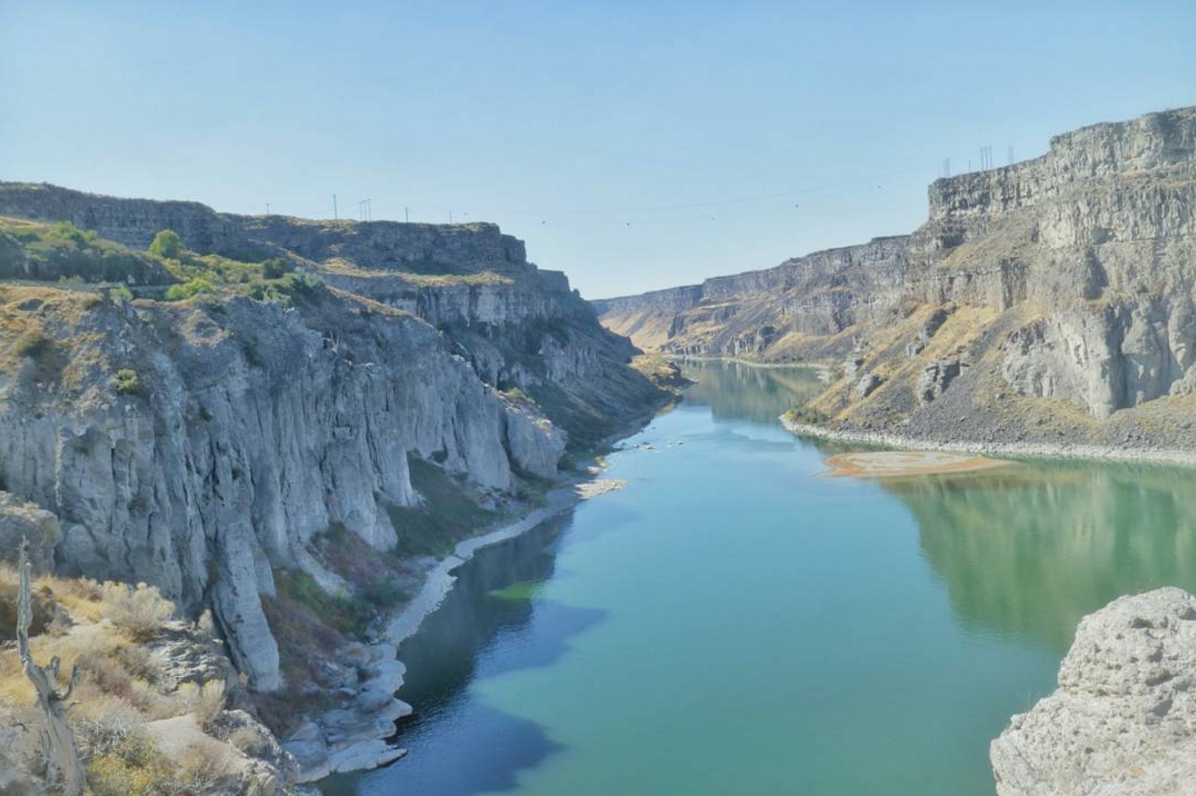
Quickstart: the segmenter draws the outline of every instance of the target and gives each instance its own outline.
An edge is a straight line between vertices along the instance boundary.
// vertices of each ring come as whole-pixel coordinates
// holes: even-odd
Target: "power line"
[[[519,215],[540,217],[542,224],[548,224],[550,218],[565,216],[621,216],[617,223],[622,226],[631,226],[628,216],[669,211],[707,209],[783,199],[877,182],[883,179],[926,170],[938,166],[941,178],[954,177],[952,158],[948,157],[935,164],[922,164],[856,178],[772,193],[737,196],[711,200],[623,207],[561,209],[543,210],[497,209],[484,212],[475,212],[475,216],[506,216]],[[994,168],[993,146],[987,145],[979,148],[980,168],[984,170]],[[372,220],[372,199],[359,200],[359,216],[363,221]],[[404,207],[404,222],[410,223],[410,204]],[[336,193],[333,194],[334,218],[339,219]],[[455,223],[456,212],[447,207],[449,223]],[[972,171],[972,159],[968,157],[966,174]],[[1008,153],[1012,163],[1012,145],[1008,145]]]

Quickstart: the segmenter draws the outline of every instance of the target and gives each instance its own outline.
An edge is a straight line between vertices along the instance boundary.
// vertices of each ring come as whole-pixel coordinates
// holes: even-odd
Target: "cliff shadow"
[[[353,794],[436,794],[440,796],[464,796],[513,790],[518,784],[518,772],[534,768],[564,747],[548,738],[543,728],[535,722],[489,706],[469,688],[472,683],[523,669],[550,667],[568,651],[571,639],[604,621],[606,611],[571,606],[538,597],[539,584],[555,575],[557,556],[573,518],[569,511],[516,538],[479,551],[457,574],[459,579],[441,607],[427,619],[418,633],[402,645],[400,656],[408,668],[408,677],[398,696],[413,705],[414,714],[398,724],[397,743],[408,750],[408,755],[388,768],[361,775],[335,777],[320,785],[326,796]]]

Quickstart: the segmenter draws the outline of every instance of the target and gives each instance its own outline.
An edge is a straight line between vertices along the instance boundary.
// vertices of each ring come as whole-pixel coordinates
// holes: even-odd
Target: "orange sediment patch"
[[[1008,466],[1014,463],[970,454],[964,454],[936,451],[872,451],[839,454],[826,458],[825,463],[833,470],[826,476],[831,477],[852,476],[870,478],[885,478],[970,472]]]

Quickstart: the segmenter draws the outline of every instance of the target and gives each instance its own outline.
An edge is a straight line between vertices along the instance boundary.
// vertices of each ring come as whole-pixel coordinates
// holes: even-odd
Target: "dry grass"
[[[171,602],[162,597],[157,587],[138,582],[135,588],[126,584],[106,583],[102,586],[104,608],[103,616],[111,621],[114,625],[127,631],[137,640],[145,640],[159,630],[163,624],[174,616],[175,607]]]
[[[161,753],[147,735],[149,722],[192,714],[196,724],[205,733],[215,727],[226,703],[225,682],[216,681],[201,685],[185,683],[172,690],[173,683],[164,679],[159,662],[139,641],[160,634],[174,607],[153,588],[45,576],[36,582],[37,591],[52,609],[69,613],[71,624],[50,624],[30,639],[34,658],[43,663],[53,656],[61,657],[63,678],[77,665],[82,675],[72,695],[69,718],[87,769],[88,784],[94,796],[170,796],[220,792],[235,784],[244,763],[233,741],[224,742],[202,733],[168,755]],[[0,721],[22,715],[23,706],[33,704],[35,693],[20,665],[15,645],[0,646]],[[251,726],[236,739],[247,749],[260,749],[270,739],[256,736]],[[0,593],[16,582],[14,571],[0,564]],[[24,732],[20,738],[35,744],[36,732]],[[30,727],[37,727],[37,715],[21,720]],[[15,591],[0,596],[10,603]]]
[[[184,711],[195,715],[197,723],[206,730],[211,727],[224,708],[226,700],[226,684],[222,681],[215,681],[199,685],[192,683],[184,683],[180,685],[178,692]]]

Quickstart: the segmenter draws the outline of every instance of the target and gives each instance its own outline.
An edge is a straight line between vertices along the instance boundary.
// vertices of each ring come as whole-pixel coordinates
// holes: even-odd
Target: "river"
[[[827,447],[792,437],[775,418],[819,389],[812,371],[708,362],[686,366],[696,383],[677,406],[611,454],[606,477],[627,479],[626,489],[597,498],[515,540],[481,551],[462,571],[456,590],[400,652],[410,673],[401,694],[416,710],[399,728],[409,756],[386,769],[321,782],[327,796],[473,796],[487,793],[526,796],[805,794],[820,796],[991,796],[994,791],[987,746],[1010,719],[1054,688],[1055,673],[1080,618],[1121,594],[1172,584],[1196,591],[1196,493],[1192,471],[1145,466],[1038,462],[1005,471],[887,482],[821,477]]]

